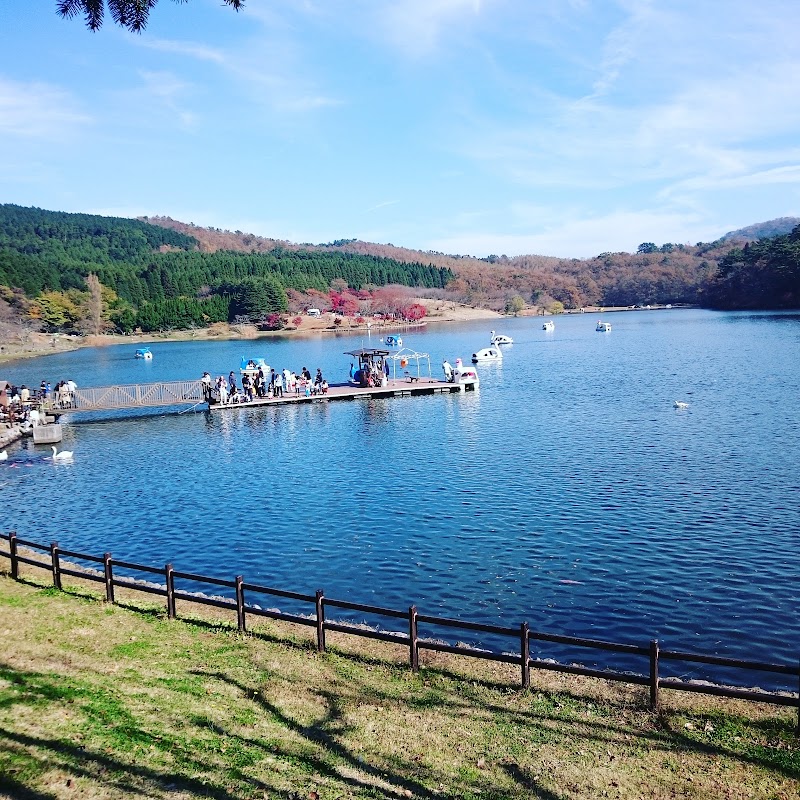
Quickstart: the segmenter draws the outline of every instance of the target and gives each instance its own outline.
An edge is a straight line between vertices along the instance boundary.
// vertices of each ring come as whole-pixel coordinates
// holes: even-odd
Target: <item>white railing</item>
[[[66,403],[53,402],[53,410],[70,410],[81,411],[176,405],[181,404],[193,404],[205,401],[200,380],[157,383],[76,389]]]

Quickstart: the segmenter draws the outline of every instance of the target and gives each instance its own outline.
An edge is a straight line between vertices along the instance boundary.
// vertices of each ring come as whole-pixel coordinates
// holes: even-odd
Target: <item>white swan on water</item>
[[[689,407],[689,403],[683,401],[675,400],[673,406],[674,404],[674,408],[679,409],[685,409]]]
[[[50,446],[52,447],[53,455],[52,457],[54,461],[62,461],[71,460],[73,457],[73,451],[64,451],[58,452],[55,446]]]

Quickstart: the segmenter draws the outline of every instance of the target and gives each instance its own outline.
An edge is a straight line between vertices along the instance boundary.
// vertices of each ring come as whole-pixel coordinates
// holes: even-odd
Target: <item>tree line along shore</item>
[[[305,325],[304,312],[310,308],[333,311],[343,319],[359,322],[378,316],[417,322],[428,314],[428,301],[450,302],[505,313],[529,313],[538,309],[550,314],[587,307],[628,307],[636,305],[694,304],[720,308],[796,308],[800,303],[800,226],[786,229],[793,219],[776,220],[774,228],[758,227],[759,234],[774,234],[754,241],[731,235],[709,244],[642,243],[635,253],[603,253],[591,259],[562,259],[540,256],[490,256],[480,259],[345,240],[317,245],[291,243],[182,224],[165,217],[137,220],[58,212],[0,204],[0,331],[13,324],[33,332],[70,334],[149,333],[214,327],[219,324],[254,325],[261,331],[293,329]]]

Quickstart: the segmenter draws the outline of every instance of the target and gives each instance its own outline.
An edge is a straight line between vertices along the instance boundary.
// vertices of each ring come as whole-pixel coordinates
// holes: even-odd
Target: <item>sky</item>
[[[249,0],[238,14],[217,0],[159,1],[143,34],[131,34],[107,22],[97,33],[55,14],[56,0],[1,0],[0,19],[0,202],[55,210],[131,217],[163,215],[187,222],[297,242],[320,243],[353,238],[423,250],[478,256],[532,254],[584,258],[604,252],[635,251],[640,244],[711,242],[730,230],[782,216],[800,216],[800,4],[793,0],[618,0]]]

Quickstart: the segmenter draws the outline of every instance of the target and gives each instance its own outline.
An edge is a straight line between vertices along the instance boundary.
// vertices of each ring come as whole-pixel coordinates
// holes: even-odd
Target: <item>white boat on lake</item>
[[[464,386],[471,386],[476,390],[480,383],[476,368],[471,365],[464,365],[461,358],[457,358],[455,362],[455,367],[452,374],[453,378],[452,382]]]
[[[605,322],[598,320],[595,330],[598,332],[611,332],[611,323]]]
[[[139,359],[148,360],[152,360],[153,356],[152,352],[150,351],[149,347],[144,347],[136,350],[135,354],[135,358]]]
[[[497,334],[493,329],[490,333],[490,343],[493,345],[498,345],[513,344],[513,338],[509,336],[501,334]]]
[[[555,327],[554,322],[552,321],[545,321],[542,326],[542,330],[549,332],[550,332],[554,331]]]
[[[503,359],[502,352],[498,346],[495,345],[479,350],[472,355],[472,363],[478,363],[500,361]]]

